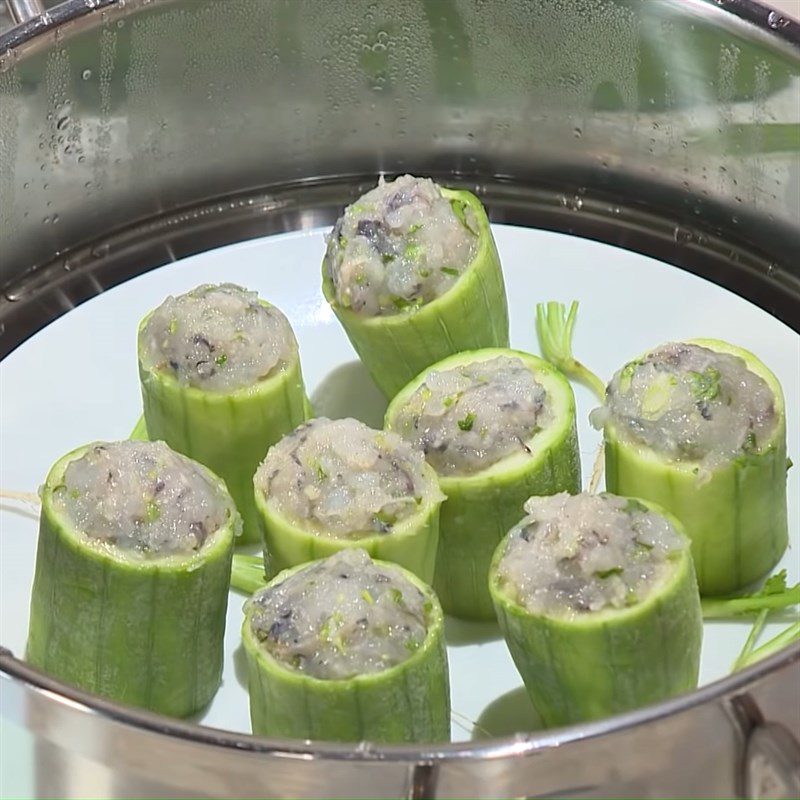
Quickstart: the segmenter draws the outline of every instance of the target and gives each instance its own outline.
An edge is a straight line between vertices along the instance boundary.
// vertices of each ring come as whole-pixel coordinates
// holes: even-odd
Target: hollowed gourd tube
[[[442,610],[432,590],[415,576],[396,565],[378,561],[371,562],[363,550],[347,550],[328,558],[282,572],[246,603],[242,635],[248,666],[252,731],[260,735],[323,740],[390,742],[433,742],[449,740],[450,718],[449,690]],[[291,626],[303,609],[283,597],[264,622],[257,622],[274,593],[305,577],[316,580],[316,587],[306,589],[300,603],[309,603],[325,613],[321,630],[313,633],[310,647],[302,639],[299,645]],[[378,625],[376,621],[392,620],[391,611],[402,611],[405,624]],[[383,636],[380,648],[359,638],[361,626],[366,637]],[[357,595],[343,597],[344,584],[355,582]],[[326,568],[330,574],[327,585],[318,573]],[[375,668],[375,660],[383,659],[390,665]],[[368,576],[359,578],[356,571],[367,567]],[[416,621],[407,611],[417,603]],[[270,647],[284,648],[283,658]],[[332,587],[330,599],[323,593]]]
[[[688,457],[677,460],[623,434],[613,417],[607,417],[604,424],[606,481],[609,491],[648,499],[661,505],[680,520],[690,538],[700,592],[704,595],[724,595],[741,590],[765,575],[780,559],[788,543],[786,484],[787,464],[785,406],[781,386],[771,371],[753,353],[716,339],[694,339],[687,343],[742,359],[747,369],[765,383],[772,395],[773,426],[758,442],[746,440],[739,451],[707,467],[695,458]],[[698,383],[700,393],[707,396],[716,389],[709,381]],[[712,413],[714,398],[710,398]]]
[[[441,192],[461,217],[468,213],[473,221],[478,239],[476,252],[471,262],[450,288],[439,296],[423,304],[391,314],[367,316],[342,305],[337,299],[335,288],[327,267],[327,262],[323,262],[323,293],[346,332],[359,357],[380,389],[390,398],[425,368],[454,353],[486,347],[507,347],[509,342],[507,301],[499,258],[486,213],[480,201],[468,191],[441,188]]]
[[[456,354],[433,365],[402,389],[388,407],[384,426],[415,442],[426,433],[417,411],[412,412],[412,403],[418,404],[433,376],[481,366],[510,364],[515,373],[525,372],[531,384],[524,389],[526,402],[539,408],[524,432],[513,427],[501,434],[513,440],[512,449],[481,467],[481,440],[469,442],[469,470],[447,470],[436,460],[444,443],[453,450],[461,447],[460,441],[481,434],[484,425],[503,420],[506,405],[516,402],[511,394],[494,399],[495,407],[475,406],[472,389],[494,385],[480,375],[469,377],[465,392],[456,391],[443,399],[450,414],[458,418],[458,428],[451,435],[424,441],[429,462],[437,469],[440,487],[447,499],[441,507],[439,544],[433,585],[446,612],[462,618],[484,620],[495,618],[487,583],[489,564],[498,542],[523,515],[523,503],[533,494],[545,495],[565,491],[573,493],[580,491],[580,465],[573,391],[565,377],[548,362],[527,353],[508,349],[490,348]]]
[[[89,537],[61,510],[57,493],[68,491],[65,474],[69,466],[90,452],[96,445],[81,447],[60,459],[52,468],[43,487],[37,554],[31,601],[27,661],[63,681],[116,700],[180,718],[196,712],[210,702],[222,679],[223,641],[234,537],[242,523],[222,481],[201,465],[182,459],[220,501],[222,527],[208,533],[197,550],[144,553]],[[162,506],[154,493],[144,513],[155,518]],[[191,530],[201,536],[203,522],[190,523]],[[167,450],[163,443],[144,446]],[[158,475],[152,485],[158,488]]]
[[[271,450],[254,478],[256,505],[263,534],[266,574],[271,577],[290,567],[329,556],[345,548],[361,548],[374,558],[399,564],[429,584],[433,578],[439,533],[439,510],[443,500],[434,471],[400,437],[371,429],[356,420],[330,420],[319,418],[306,423]],[[339,497],[338,507],[326,510]]]
[[[144,354],[145,335],[151,315],[147,314],[139,328],[139,371],[147,435],[152,440],[163,440],[172,448],[206,465],[225,481],[243,519],[243,534],[238,543],[252,543],[260,540],[260,529],[253,493],[252,478],[270,446],[305,420],[310,409],[305,394],[296,340],[289,329],[286,356],[266,375],[241,388],[230,390],[215,388],[211,390],[179,380],[171,369],[155,365]],[[211,360],[221,360],[226,354],[220,350]],[[256,301],[265,308],[272,308],[265,301]]]
[[[648,578],[654,585],[631,590],[624,582],[641,579],[635,563],[629,563],[632,572],[626,574],[626,564],[603,555],[597,539],[607,536],[607,528],[589,524],[582,530],[568,529],[569,544],[553,558],[550,576],[540,576],[541,565],[524,567],[516,575],[530,584],[522,589],[502,566],[512,539],[532,530],[529,547],[535,547],[535,537],[553,537],[552,529],[538,516],[527,517],[499,544],[490,569],[490,588],[502,632],[536,711],[546,726],[559,726],[601,718],[656,702],[694,688],[697,683],[702,630],[699,596],[689,546],[678,521],[652,504],[613,497],[614,502],[629,503],[640,512],[653,512],[672,528],[665,546],[656,537],[649,542],[665,549],[661,565]],[[599,569],[592,575],[576,579],[573,564],[575,539],[579,548],[594,548]],[[618,594],[611,605],[597,590],[597,584],[619,580]],[[603,497],[591,496],[592,502],[603,503]],[[564,502],[558,498],[546,498],[552,502]]]

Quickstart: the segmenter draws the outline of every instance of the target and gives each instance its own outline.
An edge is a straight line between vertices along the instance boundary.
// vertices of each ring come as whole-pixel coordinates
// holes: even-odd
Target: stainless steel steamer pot
[[[0,345],[3,355],[72,306],[135,274],[212,246],[268,233],[330,223],[339,207],[378,172],[425,172],[479,190],[494,219],[574,233],[650,254],[734,290],[800,330],[800,25],[751,0],[433,0],[68,0],[43,14],[40,0],[8,0],[17,25],[0,36]],[[485,742],[432,747],[356,747],[268,740],[194,726],[115,705],[52,681],[4,649],[0,654],[3,734],[23,738],[34,752],[35,787],[42,796],[470,796],[727,796],[790,797],[800,795],[800,646],[795,646],[747,670],[673,701],[594,724]]]

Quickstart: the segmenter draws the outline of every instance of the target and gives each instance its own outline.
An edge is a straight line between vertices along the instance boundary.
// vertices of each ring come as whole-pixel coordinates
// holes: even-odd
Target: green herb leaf
[[[224,354],[221,354],[215,358],[215,362],[218,366],[222,366],[226,363],[228,359],[227,355],[223,353]]]
[[[407,245],[404,251],[404,258],[409,261],[419,261],[423,253],[423,248],[420,244],[412,243]]]
[[[620,567],[613,567],[606,570],[595,571],[595,575],[601,579],[605,579],[614,575],[622,574],[624,568]]]
[[[451,207],[454,213],[464,227],[466,227],[471,230],[467,222],[466,215],[466,204],[462,201],[456,198],[451,200]]]
[[[720,380],[721,376],[719,370],[713,367],[709,367],[701,373],[693,371],[687,372],[692,385],[691,390],[694,397],[698,402],[706,402],[714,399],[719,395],[720,387]]]
[[[456,277],[460,274],[458,269],[449,267],[441,267],[440,270],[443,273],[447,275]]]
[[[375,600],[371,594],[367,589],[361,591],[361,596],[368,604],[373,605],[375,604]]]
[[[150,500],[147,504],[146,509],[146,514],[145,518],[146,522],[150,523],[155,521],[159,519],[161,515],[160,508],[154,500]]]
[[[415,298],[411,300],[396,295],[391,298],[392,303],[398,310],[405,311],[411,311],[417,309],[420,305],[420,298]]]
[[[476,417],[475,413],[469,412],[463,419],[458,421],[458,427],[463,431],[471,431],[473,427]]]
[[[625,508],[625,512],[629,514],[635,512],[644,513],[648,513],[649,510],[645,504],[638,500],[634,498],[629,498],[626,504]]]

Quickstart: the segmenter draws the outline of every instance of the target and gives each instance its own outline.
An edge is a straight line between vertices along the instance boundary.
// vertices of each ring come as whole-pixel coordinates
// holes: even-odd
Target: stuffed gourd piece
[[[765,575],[779,560],[787,546],[786,449],[785,405],[780,384],[767,367],[748,351],[711,338],[666,344],[629,363],[615,374],[608,386],[605,406],[592,414],[595,425],[604,427],[607,489],[616,493],[642,497],[659,503],[681,521],[690,537],[701,595],[722,595],[739,591]]]
[[[525,507],[528,514],[499,545],[491,566],[490,586],[500,626],[534,706],[547,727],[600,718],[655,702],[696,687],[702,632],[700,602],[688,541],[676,519],[643,502],[611,495],[561,495],[531,498]]]
[[[412,574],[394,564],[371,560],[363,549],[345,549],[328,558],[282,572],[246,603],[242,636],[247,657],[252,728],[255,734],[326,740],[390,742],[429,742],[449,740],[450,716],[448,674],[441,607],[431,589]]]
[[[580,464],[576,429],[574,397],[569,383],[552,365],[532,355],[512,350],[492,348],[458,354],[435,364],[405,387],[389,405],[385,420],[386,429],[394,431],[425,453],[427,461],[436,471],[446,500],[441,509],[439,546],[434,586],[446,612],[467,619],[494,619],[494,611],[487,584],[489,564],[498,542],[523,515],[523,504],[530,495],[580,491]]]
[[[454,353],[484,347],[508,347],[508,310],[500,263],[486,214],[479,200],[467,191],[444,189],[430,180],[404,175],[391,182],[383,182],[346,208],[330,235],[323,265],[323,292],[358,354],[378,386],[389,398],[426,367]]]
[[[286,317],[278,309],[259,299],[255,293],[231,284],[201,286],[179,297],[170,297],[140,323],[138,344],[139,370],[147,435],[152,440],[164,440],[170,447],[208,466],[225,481],[244,521],[242,542],[258,542],[259,532],[252,485],[253,474],[269,448],[306,418],[307,408],[296,340]]]
[[[263,529],[266,573],[271,577],[286,568],[330,555],[344,548],[361,548],[376,558],[398,563],[429,583],[433,578],[439,532],[439,509],[443,499],[435,472],[426,464],[423,454],[393,433],[374,430],[354,419],[331,420],[320,418],[307,422],[272,448],[254,476],[256,504]]]
[[[67,454],[53,466],[41,491],[42,505],[26,657],[33,665],[66,682],[125,703],[176,716],[186,716],[204,707],[214,695],[221,681],[224,632],[234,537],[242,523],[223,482],[206,468],[169,449],[163,442],[94,443]]]

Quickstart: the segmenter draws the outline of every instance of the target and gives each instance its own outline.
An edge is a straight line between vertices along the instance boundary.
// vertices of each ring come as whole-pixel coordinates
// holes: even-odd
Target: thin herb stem
[[[733,669],[736,670],[742,669],[786,647],[796,641],[800,641],[800,621],[797,621],[770,640],[758,648],[753,650],[745,655],[741,655],[735,664]]]
[[[596,493],[603,475],[605,463],[604,460],[604,449],[605,445],[602,441],[598,447],[593,466],[592,472],[588,486],[588,492],[592,493]]]
[[[740,669],[748,663],[748,659],[753,652],[758,638],[765,625],[769,611],[768,609],[761,610],[752,627],[742,650],[732,666],[732,671],[736,671]]]
[[[578,302],[573,300],[568,313],[564,304],[554,301],[537,304],[536,311],[536,329],[540,347],[543,357],[554,365],[570,378],[584,385],[592,391],[602,404],[605,400],[605,383],[594,373],[574,357],[572,350],[572,343],[577,316]]]
[[[0,490],[0,500],[9,500],[23,502],[34,506],[38,506],[42,503],[39,495],[35,493],[9,490]]]
[[[733,617],[739,615],[759,613],[763,610],[771,610],[780,609],[800,604],[800,584],[782,593],[764,596],[723,599],[703,599],[701,604],[704,619],[719,619]]]
[[[231,588],[244,594],[249,595],[266,585],[263,557],[239,554],[234,554],[232,563],[231,578]]]

